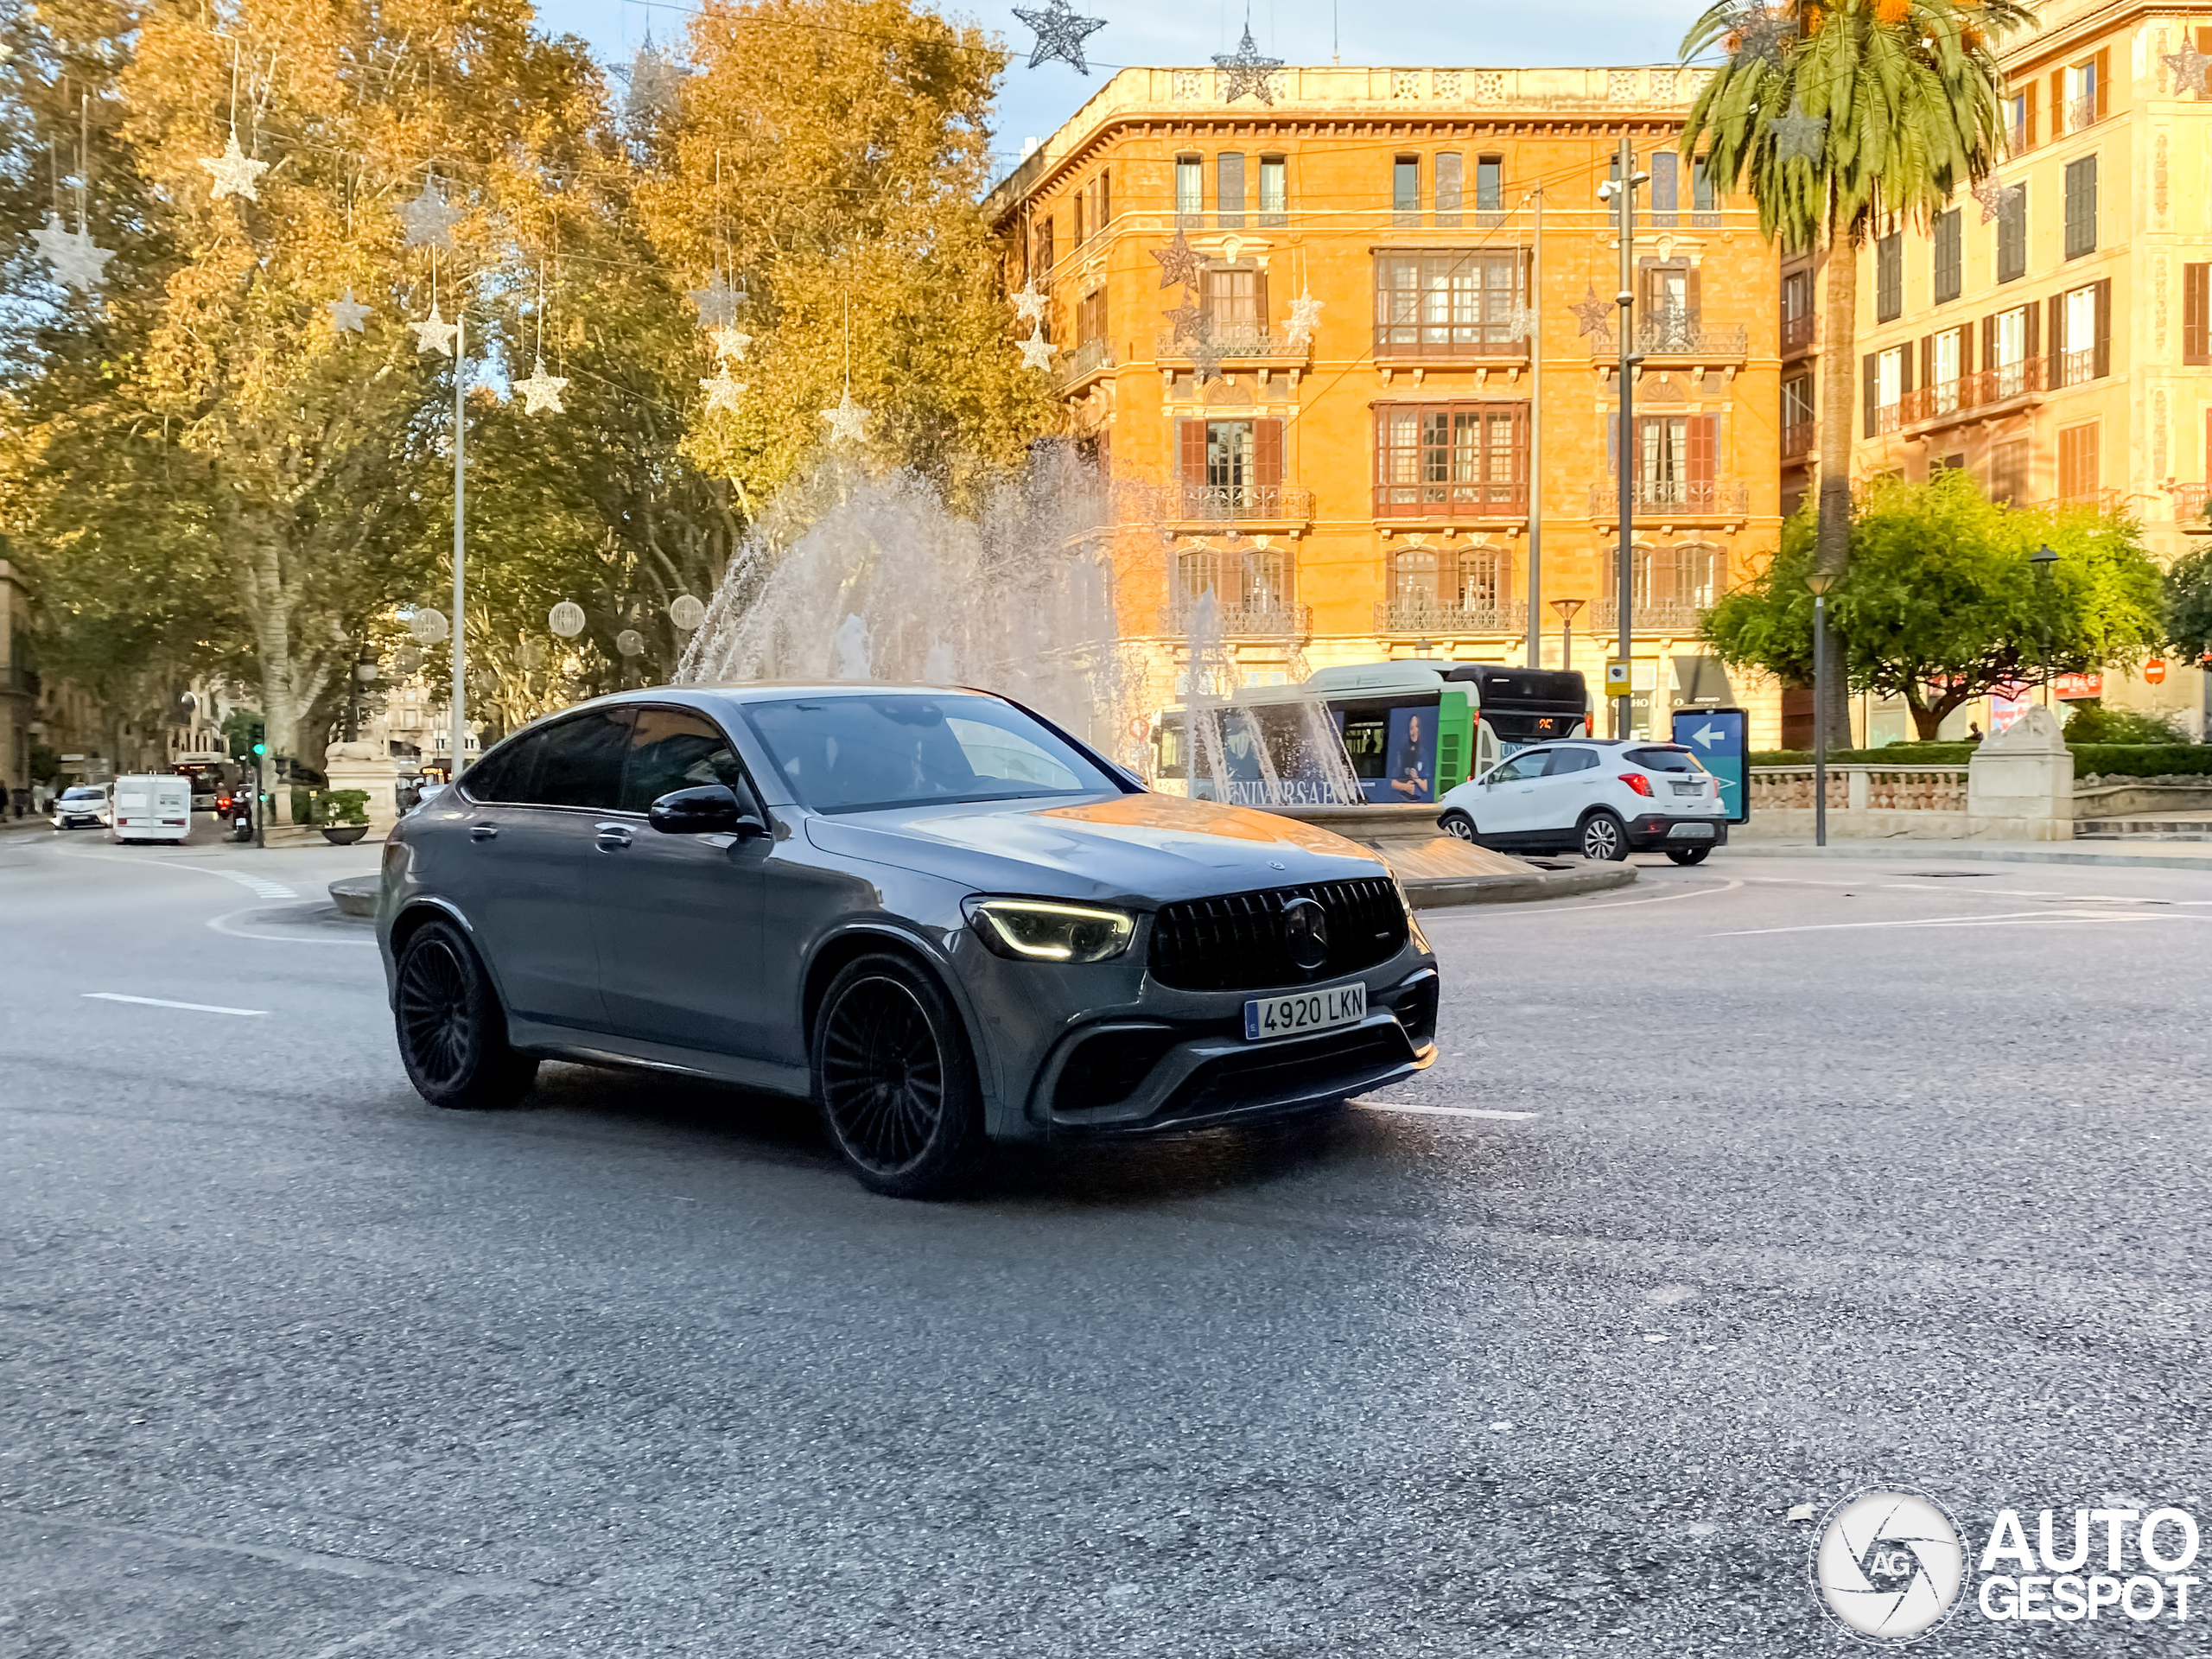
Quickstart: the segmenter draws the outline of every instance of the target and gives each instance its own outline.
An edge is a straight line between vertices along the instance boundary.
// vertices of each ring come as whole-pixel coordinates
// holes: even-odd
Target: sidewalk
[[[2212,870],[2212,844],[2196,852],[2183,850],[2190,843],[2170,841],[2139,843],[2103,841],[2046,842],[1962,841],[1897,838],[1880,840],[1832,837],[1825,849],[1805,842],[1752,842],[1732,840],[1715,855],[1712,864],[1738,857],[1789,858],[1872,858],[1926,861],[1934,860]]]

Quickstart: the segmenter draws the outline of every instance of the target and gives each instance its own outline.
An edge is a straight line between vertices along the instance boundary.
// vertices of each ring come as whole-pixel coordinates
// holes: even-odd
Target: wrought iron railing
[[[2212,504],[2212,483],[2171,483],[2165,488],[2174,499],[2174,518],[2183,529],[2201,532],[2212,531],[2212,523],[2208,523],[2206,518],[2208,504]]]
[[[1116,366],[1110,340],[1102,338],[1080,343],[1066,354],[1058,367],[1059,384],[1065,388],[1102,371]]]
[[[1797,315],[1783,318],[1781,327],[1781,348],[1785,354],[1809,347],[1813,342],[1815,331],[1815,317],[1808,311]]]
[[[1450,637],[1487,632],[1519,633],[1525,626],[1526,606],[1510,601],[1452,606],[1434,601],[1379,601],[1374,608],[1377,632],[1423,637]]]
[[[2094,353],[2086,352],[2034,357],[1923,386],[1877,409],[1877,434],[1888,435],[1923,423],[1961,416],[2017,398],[2041,395],[2056,375],[2072,373],[2079,367],[2083,379],[2094,378]]]
[[[1748,485],[1711,480],[1645,479],[1634,481],[1631,510],[1637,516],[1656,516],[1670,513],[1690,516],[1742,515],[1748,512]],[[1617,483],[1593,484],[1590,490],[1590,512],[1593,518],[1618,513],[1621,503]]]
[[[1695,313],[1668,314],[1663,312],[1643,318],[1636,327],[1634,351],[1645,356],[1681,357],[1713,360],[1741,359],[1747,355],[1749,330],[1746,325],[1708,325]],[[1601,325],[1590,337],[1592,356],[1603,357],[1616,354],[1615,335],[1610,327]]]
[[[1817,438],[1817,423],[1813,421],[1789,423],[1783,427],[1780,454],[1783,459],[1790,459],[1810,454],[1815,448]]]
[[[1304,486],[1283,484],[1212,485],[1183,484],[1168,487],[1163,516],[1174,520],[1213,523],[1286,523],[1309,521],[1313,514],[1313,491]]]
[[[1157,336],[1156,354],[1158,358],[1194,360],[1203,349],[1210,349],[1211,355],[1219,360],[1266,359],[1302,361],[1310,355],[1310,342],[1292,343],[1287,337],[1265,329],[1227,327],[1212,330],[1202,340],[1166,330]]]
[[[1694,601],[1637,600],[1631,607],[1631,629],[1687,636],[1696,633],[1708,607]],[[1618,626],[1618,604],[1616,597],[1602,597],[1593,602],[1585,626],[1601,636],[1617,632]]]
[[[1311,632],[1310,608],[1300,603],[1217,605],[1213,613],[1214,623],[1223,636],[1277,639],[1303,639]],[[1179,598],[1171,604],[1163,617],[1163,632],[1187,633],[1198,620],[1200,595]]]

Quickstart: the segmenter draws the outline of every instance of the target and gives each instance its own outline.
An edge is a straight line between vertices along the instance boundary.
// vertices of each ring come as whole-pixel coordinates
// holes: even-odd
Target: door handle
[[[628,826],[620,823],[605,823],[595,826],[597,833],[596,844],[600,850],[611,852],[626,849],[632,843],[632,834]]]
[[[480,823],[471,825],[469,833],[472,840],[479,842],[487,842],[496,838],[499,832],[498,825],[492,823]]]

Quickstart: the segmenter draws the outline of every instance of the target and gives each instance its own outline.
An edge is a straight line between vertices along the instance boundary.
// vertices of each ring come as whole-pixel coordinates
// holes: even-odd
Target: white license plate
[[[1690,782],[1675,781],[1671,784],[1672,792],[1677,796],[1696,796],[1704,792],[1704,786],[1702,783],[1694,781]]]
[[[1669,839],[1697,840],[1712,840],[1715,834],[1714,827],[1710,823],[1683,823],[1673,825],[1669,831]]]
[[[1355,983],[1283,995],[1248,1000],[1244,1008],[1246,1039],[1262,1040],[1302,1034],[1358,1023],[1366,1015],[1366,991],[1363,984]]]

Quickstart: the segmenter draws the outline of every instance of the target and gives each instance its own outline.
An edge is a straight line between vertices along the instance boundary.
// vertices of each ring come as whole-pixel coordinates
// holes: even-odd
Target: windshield
[[[87,787],[73,787],[65,791],[60,798],[67,800],[96,800],[103,798],[103,791],[96,788]]]
[[[1087,756],[1022,712],[992,698],[969,696],[914,693],[839,696],[747,703],[744,713],[793,791],[806,806],[825,814],[900,806],[1122,792]]]

